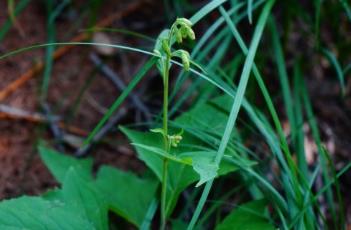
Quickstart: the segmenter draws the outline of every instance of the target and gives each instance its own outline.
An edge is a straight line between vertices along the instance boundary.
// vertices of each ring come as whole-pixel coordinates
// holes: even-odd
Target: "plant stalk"
[[[163,131],[164,145],[164,149],[166,153],[169,153],[168,129],[168,110],[169,78],[169,72],[170,58],[168,55],[167,57],[164,64],[164,85],[163,106]],[[166,208],[167,183],[168,171],[168,159],[164,157],[163,162],[162,184],[161,199],[161,225],[160,229],[163,230],[166,228],[166,221],[167,217]]]

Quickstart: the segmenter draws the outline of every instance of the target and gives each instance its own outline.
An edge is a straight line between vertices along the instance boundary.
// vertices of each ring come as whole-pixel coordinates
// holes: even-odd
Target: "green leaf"
[[[189,111],[184,113],[175,119],[176,124],[181,125],[185,127],[196,127],[196,129],[201,130],[207,132],[211,132],[215,134],[221,135],[224,131],[225,125],[225,121],[227,120],[228,116],[224,113],[216,108],[208,104],[202,104],[197,106]]]
[[[195,162],[199,159],[203,162],[207,161],[207,163],[215,157],[214,152],[200,151],[194,152],[193,148],[186,147],[191,144],[194,139],[187,133],[185,131],[184,137],[179,147],[171,149],[172,158],[177,159],[177,161],[169,161],[167,186],[168,192],[167,203],[168,207],[167,210],[168,216],[173,209],[180,193],[191,184],[199,180],[199,176],[195,170],[190,166],[193,165],[192,160]],[[159,134],[148,132],[140,132],[121,127],[122,132],[125,133],[132,142],[139,143],[135,145],[139,158],[144,161],[147,166],[152,170],[160,181],[161,181],[164,154],[162,150],[163,142],[162,144],[162,139]],[[233,171],[237,170],[237,167],[225,161],[223,161],[218,171],[218,175],[223,175]],[[197,169],[199,172],[207,166],[202,165],[201,167],[195,163]],[[203,172],[203,179],[208,177]],[[156,155],[154,151],[158,153]],[[178,161],[182,162],[184,163],[179,163]]]
[[[264,211],[267,204],[266,200],[257,200],[245,204],[238,207],[233,210],[216,228],[216,230],[272,230],[276,229],[268,220],[264,215]]]
[[[149,151],[163,157],[175,162],[182,163],[180,164],[192,165],[190,160],[190,163],[189,160],[184,160],[174,155],[168,153],[163,150],[163,149],[155,147],[142,144],[132,143],[132,145],[137,146],[135,147],[141,148],[147,151]]]
[[[139,132],[123,127],[120,127],[121,131],[128,137],[131,142],[161,148],[163,147],[162,139],[159,134],[153,133],[147,133]],[[137,146],[135,147],[138,153],[139,158],[152,170],[160,181],[161,181],[162,175],[162,157],[159,156],[148,150],[146,150],[140,147]]]
[[[167,153],[163,150],[159,148],[154,147],[141,144],[133,144],[133,145],[148,151],[150,151],[170,160],[174,162],[175,162],[186,165],[191,165],[196,173],[200,176],[199,182],[196,184],[196,188],[197,187],[210,180],[216,177],[218,168],[217,165],[214,164],[213,160],[213,156],[206,154],[208,152],[202,152],[203,157],[199,158],[192,158],[194,157],[188,154],[186,158],[185,156],[183,159],[173,155]]]
[[[139,227],[142,223],[150,205],[155,195],[158,183],[155,179],[141,179],[132,173],[123,171],[107,166],[103,166],[99,171],[97,175],[96,185],[97,187],[105,197],[109,204],[110,209],[130,222]]]
[[[213,163],[212,164],[201,162],[195,161],[193,164],[193,169],[199,174],[200,178],[200,179],[196,185],[196,187],[198,187],[203,184],[210,180],[215,178],[217,175],[218,166]]]
[[[49,149],[43,146],[39,146],[38,148],[41,157],[45,164],[58,182],[62,183],[65,179],[66,173],[70,167],[78,168],[77,173],[82,177],[86,179],[92,179],[91,170],[92,172],[92,163],[93,165],[92,159],[76,159],[72,157],[56,151],[51,149]]]
[[[103,196],[92,181],[87,181],[80,177],[79,173],[76,168],[71,167],[66,174],[66,177],[64,182],[62,191],[63,197],[65,203],[70,203],[75,210],[79,213],[84,213],[88,220],[92,222],[95,227],[95,229],[100,230],[108,229],[108,206]],[[114,181],[110,182],[114,184]]]
[[[88,229],[95,229],[93,225],[80,213],[75,211],[70,204],[64,203],[58,200],[54,201],[48,201],[39,197],[30,197],[24,196],[19,198],[0,202],[0,229],[7,230],[23,229],[48,230],[46,229],[55,230]]]

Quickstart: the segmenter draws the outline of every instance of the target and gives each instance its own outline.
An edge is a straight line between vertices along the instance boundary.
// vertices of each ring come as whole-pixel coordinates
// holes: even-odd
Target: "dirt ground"
[[[38,194],[57,184],[41,161],[36,148],[37,143],[43,138],[48,142],[54,137],[46,123],[30,121],[16,117],[2,116],[0,120],[0,199],[15,197],[24,194]],[[80,89],[89,76],[94,72],[95,67],[89,58],[89,53],[96,52],[95,48],[79,46],[69,51],[54,63],[49,90],[49,102],[52,106],[51,110],[57,115],[66,118],[71,114],[73,104],[79,95]],[[108,107],[120,93],[102,74],[97,73],[92,83],[83,95],[75,116],[67,122],[69,126],[78,127],[80,133],[87,133],[94,127]],[[38,1],[29,5],[16,19],[20,29],[12,27],[0,45],[0,52],[5,53],[23,47],[46,42],[45,19],[45,7]],[[93,148],[90,152],[94,158],[96,167],[102,164],[114,165],[124,169],[140,171],[143,167],[128,146],[128,141],[120,134],[113,132],[108,137],[111,144],[103,144]],[[9,84],[31,68],[42,59],[45,53],[44,49],[32,50],[0,61],[0,90],[5,89]],[[42,112],[39,102],[39,96],[42,74],[39,73],[4,99],[1,103],[12,108],[18,108],[30,113]],[[97,21],[101,20],[110,15],[119,14],[130,4],[135,4],[136,8],[122,18],[113,22],[110,27],[124,27],[131,26],[144,28],[139,18],[149,10],[141,9],[146,6],[152,9],[153,5],[140,1],[136,4],[131,1],[120,1],[117,5],[108,0],[109,4],[104,5],[99,14]],[[135,66],[140,66],[146,58],[136,58],[125,52],[121,61],[110,60],[111,66],[117,73],[122,73],[125,82],[129,82],[129,78],[136,71]],[[86,25],[82,24],[77,28],[71,28],[78,16],[72,18],[68,17],[57,20],[57,29],[58,41],[68,41],[77,34],[81,33],[80,29],[84,29]],[[125,41],[123,36],[112,34],[108,34],[111,41],[132,42],[138,42],[137,40]],[[129,109],[122,120],[130,121],[134,119],[133,111]],[[4,22],[7,16],[7,11],[3,10],[0,13],[0,25]],[[7,1],[0,1],[0,9],[7,9]],[[73,135],[81,141],[83,137],[75,133],[65,132],[69,135]],[[65,150],[73,153],[73,148],[69,148]],[[67,35],[67,26],[71,31]],[[78,9],[80,3],[75,2]]]

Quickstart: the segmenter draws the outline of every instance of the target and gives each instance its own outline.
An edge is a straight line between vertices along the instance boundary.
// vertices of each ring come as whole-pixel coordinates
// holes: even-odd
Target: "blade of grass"
[[[292,159],[285,136],[276,111],[274,108],[272,101],[267,89],[257,68],[255,63],[253,67],[253,72],[257,82],[260,88],[272,117],[280,138],[283,151],[288,162],[288,166],[284,159],[281,155],[279,150],[276,148],[272,148],[276,150],[272,152],[277,153],[277,157],[283,168],[285,172],[288,176],[286,177],[291,179],[294,185],[298,185],[296,174],[296,167]],[[236,28],[234,24],[232,23],[224,10],[221,10],[221,12],[225,17],[228,24],[231,29],[233,34],[237,41],[244,54],[247,56],[248,50],[244,42]],[[272,131],[271,134],[266,134],[267,140],[273,147],[276,143],[270,138],[275,135]],[[286,192],[291,195],[289,196],[294,200],[295,195],[291,193],[293,191],[287,188]],[[266,132],[267,127],[257,126],[261,127],[262,133]],[[298,186],[293,186],[296,194],[298,191],[299,193]],[[285,183],[286,187],[290,187],[290,185]]]
[[[350,21],[351,21],[351,9],[349,5],[346,0],[340,0],[340,1],[342,5],[345,10],[346,14]]]
[[[140,230],[149,230],[150,228],[151,223],[154,216],[156,212],[158,205],[158,201],[155,197],[150,204],[149,208],[148,209],[144,219],[140,227]]]
[[[65,7],[70,1],[71,0],[66,0],[61,3],[55,8],[54,9],[54,4],[53,0],[48,0],[50,1],[46,1],[47,7],[48,18],[47,19],[47,28],[46,26],[47,34],[47,43],[54,43],[56,39],[56,30],[55,21],[56,19]],[[48,46],[47,48],[46,46],[45,62],[45,66],[43,74],[43,80],[41,88],[41,101],[42,103],[46,100],[48,92],[49,85],[53,64],[53,55],[55,48],[55,46]]]
[[[338,61],[336,57],[332,52],[328,50],[323,48],[322,51],[322,52],[327,58],[333,66],[334,67],[340,84],[341,90],[342,95],[344,96],[346,91],[345,85],[345,81],[343,72],[341,66]]]
[[[225,36],[229,30],[225,27],[221,32],[217,33],[215,37],[207,43],[206,43],[210,38],[216,31],[224,22],[224,18],[220,17],[210,26],[206,32],[196,44],[191,55],[192,59],[201,62],[205,59],[207,55],[211,50],[211,48],[216,46],[216,42],[221,40],[221,38]],[[188,75],[188,73],[181,72],[177,78],[176,83],[170,96],[171,100],[173,99]],[[239,3],[228,11],[228,15],[236,15],[237,11],[245,5],[243,3]],[[235,23],[239,22],[246,16],[246,12],[236,16],[235,19]],[[175,106],[179,108],[187,98],[183,93],[182,101],[178,101]],[[253,5],[253,10],[259,7],[264,1],[260,0]],[[200,85],[200,79],[194,84]],[[190,95],[191,92],[188,88],[187,95]],[[207,44],[205,48],[201,48],[205,45],[203,44]]]
[[[306,210],[308,209],[310,205],[315,203],[318,202],[318,198],[324,193],[328,190],[329,190],[332,185],[344,174],[351,168],[351,163],[348,163],[343,169],[338,172],[334,178],[326,183],[326,185],[324,185],[312,199],[311,198],[307,204],[306,204],[301,208],[299,213],[293,218],[292,219],[291,223],[290,221],[289,229],[293,229],[293,227],[296,223],[301,217],[301,216],[305,214]]]
[[[153,43],[157,40],[149,36],[130,30],[122,28],[109,28],[103,27],[105,28],[97,27],[92,27],[92,28],[80,30],[83,32],[112,32],[119,33],[125,35],[132,36],[136,38],[140,38]]]
[[[345,229],[345,213],[344,199],[342,198],[339,180],[337,178],[337,174],[336,169],[334,165],[333,161],[330,156],[330,154],[327,149],[323,146],[323,154],[327,160],[329,165],[330,165],[330,169],[332,176],[335,181],[336,196],[338,204],[338,214],[339,212],[338,219],[339,221],[337,227],[339,229]]]
[[[189,19],[193,24],[195,24],[201,20],[204,17],[214,10],[219,6],[223,4],[223,3],[227,1],[228,0],[214,0],[210,2],[203,7],[195,14]]]
[[[11,27],[13,23],[13,19],[12,21],[9,17],[9,19],[7,19],[1,27],[0,30],[0,42],[2,41]],[[13,13],[13,16],[17,17],[26,7],[31,0],[20,0],[16,5],[16,7]]]
[[[123,102],[127,97],[129,94],[142,79],[145,75],[151,68],[156,62],[158,60],[155,58],[151,58],[148,62],[143,65],[143,66],[134,77],[122,93],[115,101],[102,118],[93,130],[85,140],[83,144],[82,148],[90,144],[94,137],[100,130],[106,122]]]
[[[292,137],[295,139],[295,145],[294,143],[296,154],[297,154],[298,166],[303,175],[305,176],[306,180],[309,180],[308,170],[308,166],[306,160],[306,156],[304,143],[303,118],[302,104],[300,96],[301,94],[301,81],[300,83],[301,75],[301,71],[299,61],[296,61],[296,63],[294,67],[294,95],[295,107],[294,105],[295,111],[295,121],[294,126],[291,126],[291,130],[295,130],[294,133],[296,137]]]
[[[239,84],[236,96],[234,100],[233,104],[228,120],[220,146],[216,155],[215,162],[218,166],[222,158],[228,142],[236,120],[239,111],[244,97],[245,91],[250,74],[254,59],[263,30],[269,15],[270,11],[274,4],[274,0],[269,0],[265,5],[259,18],[259,20],[255,30],[248,54],[246,59]],[[193,229],[199,217],[207,198],[210,191],[213,183],[213,179],[206,183],[206,184],[201,197],[194,214],[188,227],[189,230]]]
[[[302,78],[301,81],[302,96],[304,104],[304,105],[308,119],[308,122],[312,132],[312,135],[317,146],[320,162],[322,170],[323,180],[326,185],[332,179],[329,175],[329,172],[327,164],[327,160],[324,154],[323,155],[324,152],[317,123],[317,122],[314,115],[311,103],[305,84],[305,83]],[[335,225],[336,223],[336,210],[333,199],[333,192],[331,188],[329,187],[326,191],[326,196],[329,206],[331,210],[331,214]]]
[[[275,62],[277,66],[278,70],[279,78],[283,96],[286,113],[287,116],[291,127],[296,127],[295,123],[293,108],[292,96],[289,84],[288,76],[286,68],[285,59],[279,38],[279,34],[277,28],[273,15],[269,20],[268,25],[270,29],[272,38],[272,42],[274,53],[273,57],[275,58]],[[295,136],[292,128],[291,135]]]
[[[296,136],[294,146],[295,144],[295,148],[297,159],[297,163],[300,170],[301,174],[304,178],[309,183],[307,187],[304,192],[304,197],[303,205],[311,198],[312,192],[312,186],[318,174],[316,173],[319,171],[320,165],[316,165],[318,170],[313,174],[311,179],[308,171],[308,167],[305,150],[304,142],[305,136],[304,138],[303,122],[304,124],[303,117],[302,103],[301,92],[301,80],[302,76],[301,71],[299,60],[296,60],[294,67],[294,85],[295,117],[295,127],[290,127],[296,131],[294,132]],[[316,217],[312,207],[310,207],[307,212],[305,216],[300,219],[302,223],[305,219],[305,224],[304,228],[311,229],[315,228],[315,223],[317,223]],[[315,208],[319,211],[319,207]]]
[[[321,11],[321,7],[322,1],[320,0],[314,0],[315,10],[315,41],[317,49],[319,48],[320,26]]]
[[[248,0],[247,3],[247,12],[249,23],[252,24],[252,12],[253,12],[252,10],[253,0]]]
[[[209,219],[210,219],[211,215],[223,205],[223,202],[215,202],[203,216],[198,222],[198,225],[201,226],[205,226],[205,222]],[[232,189],[223,195],[219,200],[221,201],[225,201],[229,199],[232,195],[242,189],[243,186],[239,186]]]

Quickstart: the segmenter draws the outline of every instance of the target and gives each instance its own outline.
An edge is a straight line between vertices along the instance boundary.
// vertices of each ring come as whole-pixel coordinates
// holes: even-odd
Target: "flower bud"
[[[181,57],[183,65],[185,71],[189,71],[190,67],[190,56],[188,52],[184,50],[182,50],[181,55]]]

